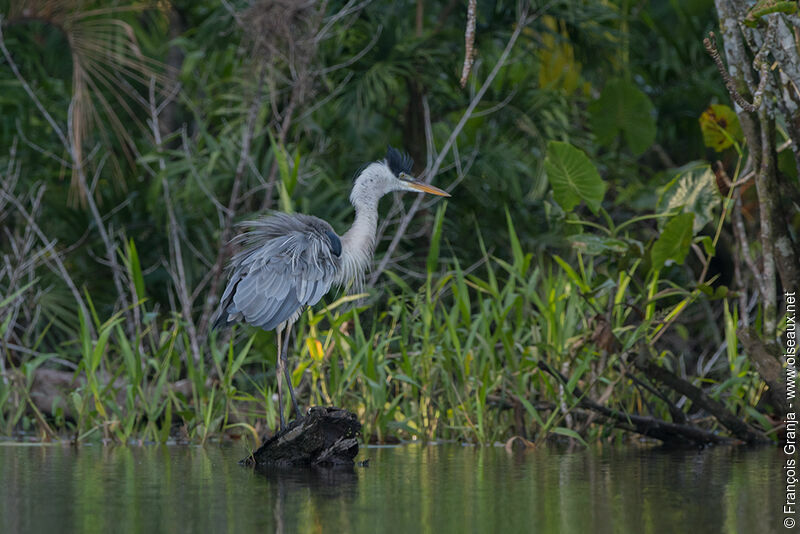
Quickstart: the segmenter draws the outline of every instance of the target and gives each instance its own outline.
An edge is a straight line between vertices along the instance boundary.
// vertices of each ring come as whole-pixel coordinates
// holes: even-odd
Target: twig
[[[116,248],[107,230],[94,198],[90,191],[82,165],[75,160],[76,172],[80,186],[85,193],[87,203],[89,207],[106,250],[106,254],[112,274],[112,279],[116,289],[118,297],[121,301],[125,315],[130,317],[130,311],[126,294],[125,286],[122,275],[122,269],[117,260]]]
[[[327,19],[324,26],[314,35],[314,40],[318,43],[324,39],[332,26],[341,19],[364,8],[373,1],[371,0],[365,0],[355,5],[355,0],[349,0],[345,6],[336,13]]]
[[[706,50],[714,61],[724,81],[729,93],[734,101],[745,110],[749,112],[755,112],[760,108],[763,99],[763,95],[769,76],[769,64],[766,59],[771,44],[775,35],[774,25],[770,24],[767,33],[761,48],[754,59],[753,64],[754,68],[759,71],[759,82],[756,90],[753,95],[753,103],[748,102],[737,90],[735,82],[732,77],[726,69],[723,63],[716,44],[716,38],[714,32],[709,32],[709,37],[705,38],[703,42]]]
[[[320,75],[325,75],[340,69],[348,67],[358,61],[371,50],[377,42],[382,33],[383,25],[379,24],[372,39],[363,49],[347,60],[341,63],[321,69],[318,73]]]
[[[240,192],[246,166],[250,156],[250,146],[255,131],[257,116],[263,100],[263,91],[264,75],[263,70],[258,76],[259,82],[248,112],[247,119],[243,129],[240,155],[235,172],[233,184],[227,208],[224,214],[224,219],[220,238],[221,246],[212,270],[213,274],[210,285],[209,292],[203,306],[203,309],[199,323],[199,330],[205,337],[216,302],[223,273],[223,264],[228,257],[232,246],[231,241],[233,230],[233,218],[240,200]]]
[[[467,11],[467,21],[465,33],[465,55],[460,82],[461,87],[464,88],[472,68],[474,61],[475,50],[474,48],[476,17],[476,6],[477,0],[469,0]]]
[[[354,74],[351,70],[345,77],[328,95],[323,98],[318,100],[301,114],[301,115],[297,117],[296,122],[301,122],[322,106],[326,104],[338,95],[347,85],[352,78]]]
[[[755,112],[757,108],[754,104],[747,101],[737,90],[735,82],[726,69],[723,63],[716,45],[716,40],[714,32],[709,32],[709,36],[702,41],[707,52],[713,59],[731,97],[739,106],[749,112]]]
[[[52,269],[64,280],[80,308],[91,335],[94,336],[94,329],[93,322],[79,291],[64,265],[61,257],[58,253],[50,255],[47,259],[55,263],[56,268]],[[50,242],[30,213],[24,207],[20,201],[12,195],[4,191],[0,191],[0,196],[4,196],[9,202],[13,204],[26,220],[42,243],[47,244]]]
[[[198,186],[216,208],[219,220],[219,224],[220,228],[224,227],[225,216],[229,215],[232,216],[234,215],[227,207],[223,205],[209,189],[201,178],[194,164],[193,158],[189,147],[189,141],[186,127],[181,129],[181,140],[186,162]]]
[[[78,178],[81,187],[86,194],[89,207],[105,247],[108,260],[111,266],[112,278],[126,315],[129,315],[127,299],[122,278],[122,271],[117,261],[115,248],[110,238],[93,197],[89,192],[83,165],[78,153],[77,147],[71,144],[53,117],[44,107],[19,70],[5,45],[2,30],[2,16],[0,16],[0,48],[14,74],[45,119],[55,131],[72,160],[72,167]],[[75,138],[73,130],[74,125],[72,118],[73,105],[70,104],[68,116],[67,132],[70,138]]]
[[[192,302],[189,297],[188,281],[185,270],[181,244],[178,234],[178,226],[172,201],[168,181],[164,172],[166,166],[163,157],[159,157],[159,167],[162,172],[161,180],[163,196],[167,211],[170,238],[169,243],[172,263],[177,274],[176,279],[173,279],[181,306],[181,314],[185,322],[193,359],[195,363],[199,362],[202,356],[196,328],[192,315]],[[155,100],[155,80],[151,78],[149,96],[150,120],[156,146],[159,152],[162,148],[162,140],[159,127],[158,110]],[[134,309],[138,311],[138,305]]]
[[[506,106],[517,94],[517,90],[513,88],[509,93],[502,101],[478,112],[473,113],[472,118],[478,118],[492,114],[498,111]]]
[[[572,394],[578,401],[578,406],[591,410],[617,422],[618,427],[666,442],[687,441],[700,444],[711,443],[723,443],[729,440],[714,433],[689,425],[673,423],[649,417],[624,413],[607,407],[596,402],[587,396],[578,386],[573,386]],[[537,366],[558,380],[559,384],[563,386],[568,383],[567,378],[559,372],[553,369],[545,362],[540,360]]]
[[[30,141],[25,135],[20,120],[18,119],[15,121],[17,130],[16,131],[19,136],[25,144],[35,151],[65,167],[71,167],[70,163],[49,151]]]
[[[461,132],[500,70],[505,64],[515,43],[522,31],[530,21],[527,14],[527,5],[521,12],[515,28],[497,62],[472,100],[452,132],[432,166],[426,168],[424,182],[429,183],[438,172],[445,158],[448,154],[456,139]],[[408,211],[399,223],[391,242],[377,267],[370,276],[370,284],[374,284],[386,268],[414,216],[422,204],[422,196],[418,196],[414,201]]]
[[[720,402],[710,397],[701,389],[668,370],[660,366],[644,355],[633,359],[634,366],[652,379],[662,383],[691,400],[696,407],[703,409],[712,415],[735,436],[748,443],[765,443],[770,441],[763,433],[737,417]]]
[[[629,377],[634,382],[664,402],[667,407],[674,422],[681,424],[687,424],[687,419],[685,413],[681,410],[662,392],[650,384],[638,378],[635,374],[630,372],[622,366],[618,366],[618,371],[625,376]]]
[[[13,60],[5,44],[2,30],[3,24],[3,15],[0,13],[0,49],[13,72],[23,88],[58,136],[64,146],[68,148],[70,145],[61,129],[53,118],[46,110],[30,86],[21,74],[16,64]]]

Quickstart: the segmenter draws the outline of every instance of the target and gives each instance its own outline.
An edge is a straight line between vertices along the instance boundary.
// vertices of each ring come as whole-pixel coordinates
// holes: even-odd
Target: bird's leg
[[[283,415],[282,392],[282,377],[284,365],[284,359],[281,354],[282,343],[281,342],[281,337],[282,329],[276,329],[277,339],[276,373],[278,397],[278,410],[280,422],[280,431],[284,430],[285,426],[284,413]],[[287,332],[287,340],[288,338],[288,330]]]
[[[296,400],[292,383],[290,370],[288,366],[288,346],[292,323],[287,323],[285,329],[285,337],[283,350],[281,356],[283,359],[283,367],[290,394],[290,396],[296,417],[300,418],[301,414]]]

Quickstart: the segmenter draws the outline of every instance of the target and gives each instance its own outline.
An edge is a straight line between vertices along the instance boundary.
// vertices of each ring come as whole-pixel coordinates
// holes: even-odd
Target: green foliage
[[[580,150],[567,143],[552,141],[547,145],[547,157],[545,161],[545,167],[549,181],[553,189],[554,198],[565,211],[571,210],[584,200],[592,212],[597,213],[606,190],[606,185],[600,177],[595,167],[586,155]]]
[[[358,166],[381,157],[388,143],[411,151],[420,170],[443,146],[498,60],[517,21],[516,3],[479,3],[476,62],[466,89],[459,88],[465,7],[442,1],[424,2],[420,27],[408,4],[365,3],[339,20],[340,3],[326,3],[324,35],[314,33],[312,53],[279,32],[260,32],[259,2],[245,16],[247,32],[232,14],[245,4],[208,2],[159,4],[155,10],[93,12],[89,19],[107,16],[91,46],[138,65],[108,79],[89,96],[100,128],[79,131],[97,215],[70,195],[73,165],[52,124],[67,131],[76,89],[63,31],[47,17],[3,23],[4,43],[53,123],[46,119],[7,63],[0,64],[0,225],[0,349],[0,435],[22,432],[87,439],[206,442],[227,435],[257,440],[276,422],[273,335],[240,327],[225,342],[208,331],[207,319],[219,296],[220,270],[233,250],[224,243],[240,221],[273,209],[315,214],[343,232],[353,215],[347,194]],[[714,102],[728,96],[698,38],[715,25],[713,2],[632,4],[615,2],[554,3],[526,28],[449,151],[434,184],[455,186],[453,200],[419,212],[371,295],[332,295],[302,317],[290,347],[301,404],[336,404],[355,411],[365,424],[365,439],[454,439],[487,444],[517,435],[540,439],[556,436],[582,443],[619,438],[622,432],[601,421],[585,426],[577,388],[621,411],[670,419],[673,397],[631,380],[630,356],[645,353],[669,369],[704,369],[687,377],[749,420],[766,426],[758,406],[765,388],[736,338],[741,302],[710,261],[726,259],[731,199],[723,199],[710,165],[699,162],[708,146],[739,161],[730,179],[735,181],[747,150],[735,114]],[[32,395],[41,370],[66,373],[75,381],[49,408],[37,405]],[[403,210],[380,206],[390,220],[376,252],[380,258]],[[777,161],[788,177],[797,172],[789,149]],[[108,23],[126,31],[121,41],[108,38]],[[563,381],[542,372],[542,361],[566,376]],[[102,100],[121,103],[117,111],[103,108]],[[716,353],[728,355],[717,363],[702,359]],[[150,102],[150,71],[158,73]],[[289,26],[299,33],[307,20]]]
[[[601,145],[611,146],[616,140],[618,135],[622,135],[631,151],[637,155],[641,154],[654,142],[656,135],[656,127],[655,110],[651,101],[643,92],[630,82],[618,78],[607,82],[600,97],[589,105],[592,129]]]
[[[665,225],[664,229],[659,237],[653,245],[651,256],[653,268],[660,269],[669,262],[673,262],[682,265],[689,250],[693,233],[694,213],[682,213],[674,217]]]
[[[664,186],[657,210],[659,214],[667,215],[677,212],[690,213],[694,215],[694,232],[697,232],[714,219],[714,210],[720,205],[722,200],[716,182],[715,176],[708,163],[692,162],[674,170],[675,176]]]
[[[703,134],[703,139],[706,146],[714,149],[715,151],[720,152],[729,147],[742,142],[743,138],[743,134],[738,117],[734,111],[727,105],[713,104],[707,108],[699,118],[700,127]]]

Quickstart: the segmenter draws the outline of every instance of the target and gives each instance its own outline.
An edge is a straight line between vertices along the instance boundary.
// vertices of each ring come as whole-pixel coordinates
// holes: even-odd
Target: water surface
[[[501,448],[408,445],[394,448],[362,448],[359,458],[370,458],[369,465],[344,472],[298,471],[261,475],[236,464],[247,452],[241,447],[174,447],[28,446],[0,442],[0,532],[146,532],[287,532],[373,533],[388,532],[445,534],[471,532],[581,533],[783,533],[781,509],[785,490],[782,453],[774,448],[716,448],[699,451],[669,451],[634,448],[564,452],[544,448],[512,455]]]

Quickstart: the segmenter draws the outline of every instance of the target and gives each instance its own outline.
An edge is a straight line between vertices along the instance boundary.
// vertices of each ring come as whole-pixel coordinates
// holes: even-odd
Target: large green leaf
[[[674,262],[678,264],[683,264],[692,240],[694,215],[693,213],[681,213],[670,220],[666,225],[662,233],[653,246],[651,252],[652,265],[654,269],[660,269],[668,262]]]
[[[737,114],[729,106],[718,104],[713,104],[700,115],[699,121],[705,145],[719,152],[731,146],[735,140],[739,142],[743,140],[743,134]]]
[[[583,200],[594,213],[598,211],[606,190],[606,185],[590,160],[582,151],[565,142],[550,141],[547,146],[547,154],[544,165],[556,202],[566,211],[570,211]]]
[[[641,154],[654,142],[656,134],[656,124],[653,105],[649,98],[632,83],[619,79],[608,81],[599,99],[590,104],[589,109],[592,128],[599,142],[607,146],[612,144],[618,135],[622,134],[627,144],[635,155]]]
[[[678,169],[675,176],[665,187],[658,205],[657,212],[661,214],[677,211],[695,214],[693,231],[697,232],[714,219],[714,208],[720,205],[722,198],[717,187],[715,175],[708,164],[693,162]]]

